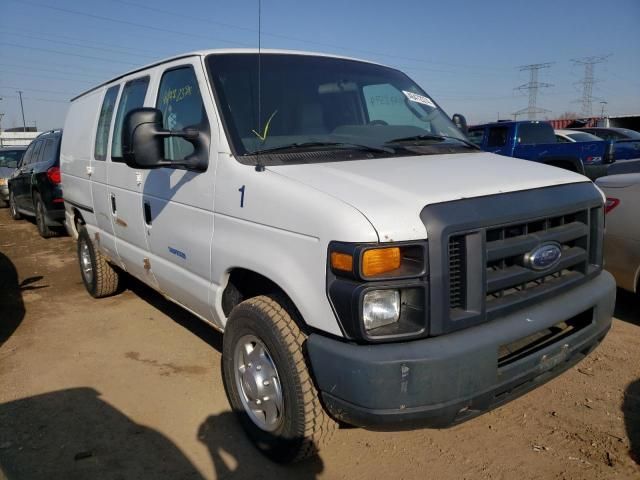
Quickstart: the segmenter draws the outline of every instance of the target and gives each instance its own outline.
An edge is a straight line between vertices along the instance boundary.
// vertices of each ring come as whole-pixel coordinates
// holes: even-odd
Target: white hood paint
[[[374,226],[381,242],[422,239],[427,237],[426,230],[418,215],[426,205],[461,199],[564,184],[589,181],[584,176],[558,168],[488,153],[474,153],[416,156],[311,164],[272,166],[268,170],[314,188],[346,203],[361,211]]]

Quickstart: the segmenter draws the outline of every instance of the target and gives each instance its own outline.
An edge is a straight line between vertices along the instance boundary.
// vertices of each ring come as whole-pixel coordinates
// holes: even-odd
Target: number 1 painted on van
[[[244,206],[245,184],[242,187],[237,190],[240,192],[241,192],[240,205],[241,208],[245,207]]]

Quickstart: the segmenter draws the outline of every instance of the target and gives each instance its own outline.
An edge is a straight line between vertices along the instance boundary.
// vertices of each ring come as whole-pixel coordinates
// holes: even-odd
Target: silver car
[[[27,147],[23,146],[14,146],[10,147],[0,148],[0,207],[7,206],[9,198],[8,181],[9,178],[16,169]]]
[[[605,193],[607,198],[606,207],[606,228],[604,248],[605,262],[605,268],[613,274],[619,287],[634,293],[640,292],[640,217],[637,210],[640,203],[640,173],[606,176],[597,179],[596,183]]]

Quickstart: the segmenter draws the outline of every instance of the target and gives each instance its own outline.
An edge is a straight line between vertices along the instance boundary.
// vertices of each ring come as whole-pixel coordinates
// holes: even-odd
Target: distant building
[[[36,132],[37,130],[35,126],[27,126],[26,128],[24,127],[16,127],[8,128],[3,131],[7,132]]]
[[[594,117],[571,119],[548,120],[555,129],[559,129],[581,127],[610,127],[627,128],[633,130],[640,131],[640,114],[634,114],[630,115],[626,115],[606,117]]]
[[[28,144],[42,132],[37,131],[32,127],[27,127],[27,131],[23,132],[21,127],[17,132],[16,129],[8,129],[0,132],[0,147],[15,146],[23,146],[30,145]]]

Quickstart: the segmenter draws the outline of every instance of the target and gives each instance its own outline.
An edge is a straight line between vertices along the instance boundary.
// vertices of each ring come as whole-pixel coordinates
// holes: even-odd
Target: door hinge
[[[140,172],[135,172],[135,176],[137,185],[140,186],[142,182],[142,173]]]
[[[93,167],[89,166],[86,167],[86,172],[88,176],[91,176],[93,172]]]
[[[143,260],[143,266],[146,271],[149,272],[151,268],[150,259],[145,257]]]

